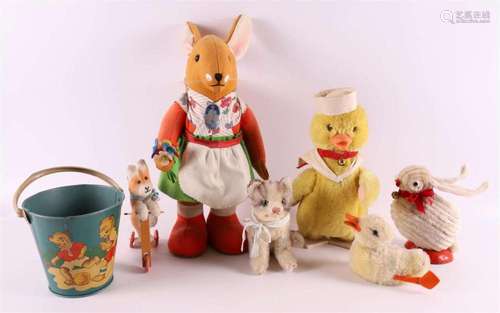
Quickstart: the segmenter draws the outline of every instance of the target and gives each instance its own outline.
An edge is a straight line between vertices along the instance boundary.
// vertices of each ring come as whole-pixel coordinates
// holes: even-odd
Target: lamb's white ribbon
[[[246,230],[249,228],[254,228],[255,230],[253,238],[252,246],[248,248],[250,248],[250,257],[257,257],[259,254],[259,239],[264,232],[266,236],[265,242],[270,243],[272,238],[270,229],[275,228],[280,228],[288,224],[290,220],[290,214],[288,213],[281,219],[276,221],[264,222],[258,221],[253,212],[252,213],[251,218],[244,220],[244,227],[242,237],[241,252],[244,248],[244,243],[246,239]]]

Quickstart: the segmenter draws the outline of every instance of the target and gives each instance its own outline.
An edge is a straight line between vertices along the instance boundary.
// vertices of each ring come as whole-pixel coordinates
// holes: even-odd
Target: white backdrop
[[[136,310],[141,298],[146,310],[196,310],[381,311],[458,310],[485,311],[498,310],[498,181],[499,28],[497,7],[492,2],[366,3],[329,2],[279,3],[251,2],[243,3],[79,1],[17,1],[0,3],[0,187],[2,255],[2,310],[94,311],[99,310]],[[202,30],[225,36],[234,16],[243,12],[254,19],[254,37],[247,55],[239,64],[239,93],[254,109],[265,137],[271,177],[294,176],[297,157],[312,147],[307,133],[313,112],[312,94],[324,88],[351,86],[358,90],[358,98],[369,114],[370,138],[362,153],[367,167],[376,173],[382,182],[381,195],[371,211],[388,216],[394,177],[401,168],[412,163],[426,165],[437,176],[454,176],[463,163],[468,163],[471,175],[463,184],[472,187],[487,179],[492,187],[485,193],[471,200],[448,196],[463,210],[462,247],[457,262],[435,269],[442,279],[441,286],[430,292],[411,286],[390,289],[367,284],[349,272],[346,251],[330,247],[298,252],[303,270],[287,276],[274,270],[263,277],[252,277],[244,257],[227,257],[211,252],[196,260],[181,260],[167,254],[164,243],[175,217],[175,203],[164,196],[161,202],[167,213],[160,219],[162,247],[154,258],[154,274],[138,275],[138,251],[130,251],[126,244],[130,227],[127,220],[122,220],[115,281],[109,289],[91,298],[70,301],[49,295],[29,229],[22,220],[15,219],[9,202],[15,189],[32,171],[59,165],[79,165],[101,170],[126,186],[126,165],[140,158],[147,158],[163,112],[182,93],[185,56],[182,47],[183,24],[187,19],[198,23]],[[440,20],[442,10],[490,11],[490,24],[454,24]],[[26,195],[51,187],[94,180],[75,174],[62,174],[42,180],[26,190]],[[239,213],[245,217],[248,209],[243,205]],[[152,170],[155,180],[159,172]],[[130,210],[126,201],[124,211]]]

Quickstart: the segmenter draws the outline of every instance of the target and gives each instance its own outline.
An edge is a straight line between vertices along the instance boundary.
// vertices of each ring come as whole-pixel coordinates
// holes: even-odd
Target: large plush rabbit
[[[246,52],[251,34],[251,20],[247,17],[239,15],[234,22],[226,41],[214,35],[201,36],[196,24],[187,23],[185,44],[189,51],[185,79],[186,90],[180,99],[174,102],[163,117],[153,153],[156,166],[163,172],[159,184],[159,189],[178,201],[178,217],[168,240],[168,248],[175,255],[187,257],[198,256],[204,252],[208,243],[218,251],[228,254],[239,254],[243,228],[235,213],[236,208],[246,197],[246,188],[253,177],[252,166],[261,177],[267,179],[268,175],[265,163],[265,154],[263,140],[255,117],[251,110],[236,93],[237,81],[237,62]],[[203,214],[203,203],[212,209],[206,223]]]
[[[470,196],[484,191],[489,186],[486,182],[473,191],[454,184],[466,175],[466,167],[462,167],[460,176],[446,179],[433,177],[426,168],[419,166],[410,166],[403,169],[399,174],[395,183],[400,189],[392,194],[394,199],[391,206],[391,215],[400,233],[409,240],[406,244],[407,248],[421,247],[429,254],[431,263],[436,264],[448,263],[453,260],[453,252],[456,247],[456,237],[459,224],[459,211],[450,203],[434,192],[434,188],[442,191],[464,196]]]

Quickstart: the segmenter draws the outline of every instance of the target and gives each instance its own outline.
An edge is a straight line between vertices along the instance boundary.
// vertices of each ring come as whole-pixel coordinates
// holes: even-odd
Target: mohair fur
[[[157,223],[158,217],[161,213],[160,207],[152,196],[154,189],[147,165],[143,159],[137,161],[137,165],[128,165],[128,186],[131,197],[131,222],[138,235],[141,234],[141,230],[140,221],[146,221],[149,217],[149,223],[150,227],[154,227]],[[140,237],[136,240],[136,244],[140,245]]]
[[[357,109],[351,112],[339,115],[331,116],[318,113],[314,115],[310,127],[310,136],[314,145],[319,148],[327,150],[333,150],[337,148],[329,141],[332,134],[340,133],[349,135],[352,139],[352,142],[349,149],[352,150],[358,150],[366,143],[369,134],[368,121],[366,113],[364,109],[361,105],[358,105]],[[326,128],[329,123],[332,128],[331,132]],[[357,131],[353,131],[355,126]]]
[[[343,223],[345,214],[349,213],[356,216],[365,215],[369,206],[377,199],[379,192],[379,183],[377,177],[363,167],[359,167],[349,176],[339,183],[330,180],[312,168],[305,169],[293,182],[293,194],[294,202],[299,202],[297,214],[297,221],[300,233],[306,238],[314,240],[339,238],[350,242],[354,236],[353,231]],[[331,143],[331,138],[338,134],[348,135],[353,140],[347,150],[356,151],[366,143],[368,136],[368,124],[366,114],[362,107],[358,106],[356,110],[348,113],[335,116],[330,116],[322,114],[316,114],[313,118],[310,129],[310,137],[317,148],[328,150],[334,150],[338,149]],[[344,164],[340,165],[338,161],[324,158],[325,164],[338,176],[348,170],[355,158],[345,160]]]
[[[374,215],[367,215],[359,219],[360,232],[356,232],[355,238],[350,250],[350,266],[353,272],[354,272],[364,279],[374,283],[385,285],[398,285],[403,283],[393,279],[394,275],[419,277],[426,273],[430,267],[430,261],[428,256],[422,249],[417,249],[407,250],[391,244],[394,236],[389,224],[381,217]],[[374,235],[375,230],[377,235]]]
[[[251,251],[253,245],[258,244],[258,255],[254,257],[250,256],[250,265],[254,273],[258,274],[262,274],[268,270],[270,255],[272,253],[284,271],[291,272],[298,266],[297,261],[292,253],[292,243],[290,237],[289,221],[287,223],[278,228],[270,227],[268,229],[271,235],[270,242],[268,242],[266,234],[262,233],[257,242],[253,241],[256,230],[254,227],[247,227],[246,229],[249,248]],[[291,188],[288,183],[283,179],[277,182],[256,180],[252,181],[248,188],[249,198],[252,204],[252,214],[254,218],[253,222],[262,223],[271,223],[289,216],[289,208],[291,193]]]

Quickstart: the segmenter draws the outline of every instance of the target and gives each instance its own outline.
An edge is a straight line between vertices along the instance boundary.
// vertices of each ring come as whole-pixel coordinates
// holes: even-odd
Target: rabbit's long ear
[[[444,183],[439,181],[434,178],[432,178],[432,182],[434,186],[438,189],[442,191],[451,193],[456,195],[465,196],[472,196],[480,193],[484,191],[488,188],[488,182],[483,182],[480,186],[475,189],[469,189],[451,184],[449,183]]]
[[[453,184],[462,179],[466,177],[468,173],[467,174],[467,169],[466,165],[463,165],[460,170],[460,172],[458,176],[450,178],[433,178],[438,182],[444,184]]]
[[[140,159],[137,164],[137,169],[143,174],[147,174],[149,171],[146,163],[144,159]]]
[[[192,50],[195,43],[201,38],[201,34],[198,28],[194,23],[190,22],[186,22],[185,29],[184,45],[187,53],[189,54]]]
[[[239,15],[234,21],[227,38],[226,42],[232,51],[236,59],[237,60],[241,59],[245,54],[249,46],[251,36],[252,32],[252,23],[250,18],[244,15]]]
[[[136,165],[129,165],[127,169],[127,179],[130,180],[135,174],[137,170],[137,169]]]

